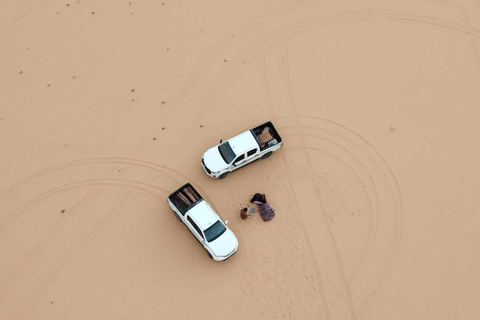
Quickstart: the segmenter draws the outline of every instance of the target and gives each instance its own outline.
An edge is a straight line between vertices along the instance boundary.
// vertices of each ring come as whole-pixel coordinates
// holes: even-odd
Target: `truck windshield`
[[[235,154],[230,145],[228,142],[221,143],[218,147],[219,152],[223,159],[227,164],[230,164],[235,158]]]
[[[226,227],[219,221],[218,221],[204,231],[205,236],[207,241],[210,242],[214,241],[226,231]]]

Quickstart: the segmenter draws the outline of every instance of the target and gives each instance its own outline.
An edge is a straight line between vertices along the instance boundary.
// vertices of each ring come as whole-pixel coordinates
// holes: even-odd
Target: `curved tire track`
[[[320,139],[327,143],[332,145],[334,150],[321,148],[322,147],[310,146],[305,147],[303,146],[285,146],[285,150],[304,150],[316,152],[321,152],[333,158],[340,163],[342,163],[356,179],[360,182],[359,187],[360,190],[364,190],[366,196],[365,200],[366,206],[370,208],[371,212],[368,235],[366,235],[366,245],[362,252],[364,258],[369,255],[376,241],[377,234],[379,209],[378,204],[378,192],[373,178],[364,164],[357,159],[349,155],[343,156],[340,155],[349,149],[348,148],[337,145],[332,141],[322,136],[308,135],[303,134],[306,137],[310,137]],[[281,136],[291,137],[298,136],[301,134],[284,134]],[[352,164],[347,158],[351,157],[354,163]],[[355,274],[354,274],[349,277],[353,280],[355,278]],[[313,176],[317,177],[316,172]]]
[[[78,167],[83,172],[85,172],[87,166],[107,165],[120,165],[124,167],[136,169],[141,168],[157,173],[163,173],[180,183],[187,180],[191,181],[201,193],[206,194],[196,183],[179,172],[162,165],[136,159],[131,159],[121,157],[123,158],[98,158],[79,160],[64,163],[47,168],[25,178],[0,194],[0,202],[3,206],[9,200],[7,196],[15,196],[15,193],[20,193],[20,189],[44,177],[51,176],[63,170],[67,170]],[[7,224],[11,222],[15,217],[11,215],[6,217],[5,222],[0,227],[0,234]],[[42,185],[41,181],[39,184]]]
[[[302,149],[308,149],[305,139],[306,136],[304,126],[301,122],[302,117],[298,115],[296,104],[289,73],[288,58],[288,44],[284,40],[284,48],[281,55],[276,59],[280,59],[279,63],[283,69],[279,76],[283,79],[284,87],[277,88],[276,92],[283,92],[286,96],[287,112],[294,116],[274,117],[278,119],[289,119],[294,121],[302,142]],[[392,172],[386,161],[380,154],[369,142],[358,145],[354,143],[349,145],[344,149],[350,157],[360,164],[362,168],[368,173],[368,178],[373,184],[373,189],[375,208],[380,208],[378,193],[372,174],[369,174],[366,166],[371,159],[374,165],[371,170],[375,171],[379,170],[383,173],[381,166],[375,166],[376,162],[371,156],[364,165],[354,153],[352,147],[357,149],[358,154],[364,153],[368,154],[365,150],[369,150],[380,157],[380,163],[384,164],[393,179],[393,187],[389,184],[389,190],[396,188],[391,194],[397,194],[398,198],[393,195],[394,206],[400,196],[400,190]],[[397,251],[401,236],[401,224],[398,224],[397,213],[394,217],[395,229],[395,238],[390,253],[381,253],[386,256],[386,261],[385,266],[380,269],[381,270],[378,283],[370,285],[375,282],[365,280],[371,289],[366,300],[360,303],[360,309],[373,297],[383,282],[392,261]],[[342,302],[342,310],[346,305],[350,305],[350,318],[356,318],[355,308],[353,300],[352,294],[345,270],[344,264],[334,235],[330,227],[327,228],[330,234],[330,240],[334,248],[333,252],[338,265],[341,280],[347,300]],[[323,215],[327,214],[320,192],[320,188],[317,179],[313,178],[313,185],[317,191],[317,201]],[[357,132],[340,125],[336,124],[337,126],[334,131],[338,136],[343,136],[342,131],[337,128],[347,129],[346,132],[351,133],[362,142],[367,142]],[[373,212],[373,216],[377,216],[373,240],[369,248],[370,251],[377,244],[376,237],[378,230],[379,212]],[[314,170],[309,152],[305,152],[305,155],[311,175],[314,176]],[[313,117],[305,116],[302,121],[307,121]],[[264,77],[268,82],[269,78],[268,72]],[[337,303],[334,299],[331,308]],[[378,257],[374,256],[375,261]],[[359,265],[362,267],[363,262]],[[385,234],[387,238],[390,236]],[[331,124],[335,122],[328,122]]]
[[[29,201],[16,211],[20,212],[32,205],[59,193],[74,189],[85,187],[118,186],[122,186],[148,192],[165,201],[166,196],[169,192],[163,188],[136,181],[115,179],[107,180],[94,179],[71,183],[61,187],[45,192],[33,199]],[[6,284],[2,288],[0,292],[0,301],[5,302],[9,291],[14,285],[17,280],[25,276],[25,267],[37,268],[36,264],[27,264],[35,253],[53,237],[52,233],[60,229],[61,225],[65,221],[66,216],[59,221],[35,247],[29,253],[22,261],[9,278]],[[108,214],[99,218],[93,229],[88,231],[59,259],[55,260],[53,268],[55,270],[83,243],[91,236],[107,224],[111,215],[116,212],[112,210]],[[21,311],[30,306],[29,297],[36,296],[35,290],[29,290],[20,306],[13,309]],[[37,282],[42,282],[43,277],[39,277]],[[14,305],[6,304],[10,309]],[[164,197],[160,196],[159,192],[164,193]],[[67,216],[71,219],[71,214]],[[33,285],[38,287],[38,283]],[[114,209],[118,209],[116,206]]]
[[[194,134],[199,122],[209,115],[205,112],[208,107],[212,111],[212,107],[220,96],[222,96],[234,80],[242,71],[245,65],[244,61],[247,63],[251,61],[279,42],[289,37],[302,32],[323,26],[341,23],[357,21],[369,21],[380,20],[401,21],[435,26],[462,33],[469,36],[480,38],[480,31],[474,30],[462,23],[421,14],[417,14],[412,12],[365,10],[358,10],[332,14],[320,15],[307,19],[296,21],[288,25],[259,38],[248,45],[236,50],[236,56],[229,61],[228,67],[223,67],[215,74],[208,74],[214,81],[208,81],[208,88],[203,90],[207,91],[197,112],[197,116],[188,126],[190,129],[181,137],[180,141],[170,154],[173,154],[185,145]]]
[[[165,174],[165,171],[172,171],[177,175],[184,176],[177,172],[169,169],[162,166],[139,160],[132,160],[124,158],[118,159],[89,159],[82,161],[75,161],[58,165],[26,178],[3,194],[2,196],[9,194],[15,194],[16,189],[42,178],[63,170],[74,168],[86,169],[81,166],[101,165],[114,165],[119,163],[130,168],[136,168],[147,169],[156,173],[160,173]],[[48,191],[36,196],[17,209],[10,215],[10,220],[1,228],[3,229],[15,217],[21,214],[26,209],[39,202],[62,192],[75,188],[93,186],[96,188],[106,185],[128,186],[137,190],[141,190],[153,192],[152,190],[163,190],[167,196],[168,192],[163,188],[142,182],[117,179],[110,180],[100,179],[93,179],[93,180],[74,182]],[[39,250],[53,237],[52,234],[56,231],[61,230],[66,220],[71,219],[72,215],[71,211],[68,215],[64,216],[60,220],[26,256],[13,272],[7,283],[0,292],[2,299],[19,277],[27,263],[35,253]],[[108,217],[116,216],[115,212],[119,210],[134,194],[133,192],[130,197],[126,197],[105,215],[100,217],[100,221],[109,221]],[[74,249],[61,260],[60,264],[53,267],[55,270],[76,250]],[[105,225],[105,223],[95,226],[94,230],[97,230]],[[178,183],[179,179],[173,178],[167,172],[167,176],[173,179]],[[85,242],[88,237],[81,239],[81,243]],[[94,231],[88,231],[87,234],[91,235]],[[157,175],[153,175],[149,180],[153,179]],[[198,191],[204,192],[199,186]],[[18,310],[23,309],[29,305],[26,305]],[[73,246],[78,248],[78,243]],[[2,232],[3,236],[6,233]]]
[[[304,150],[309,148],[305,142],[305,136],[303,128],[299,120],[298,114],[292,87],[290,80],[288,60],[288,45],[285,39],[289,39],[287,37],[282,40],[283,44],[280,54],[274,57],[273,65],[280,68],[281,71],[277,77],[282,78],[285,88],[280,87],[274,92],[282,92],[287,96],[278,100],[282,101],[286,101],[286,109],[295,115],[293,118],[296,122],[296,126],[300,129],[300,135],[303,146],[299,148]],[[330,237],[330,246],[334,248],[333,253],[338,266],[339,280],[342,284],[343,290],[339,295],[343,297],[342,305],[340,311],[336,307],[335,312],[339,314],[346,306],[350,310],[348,314],[350,318],[355,319],[356,315],[352,294],[345,270],[344,264],[334,235],[328,223],[321,222],[321,225],[326,226]],[[323,203],[318,183],[314,177],[313,182],[314,189],[317,190],[317,203],[324,220],[326,212]],[[309,152],[305,152],[305,156],[310,171],[310,175],[314,176],[314,171]],[[264,77],[267,82],[270,82],[267,69],[264,69],[265,72]],[[374,286],[371,295],[373,296],[377,290],[378,286]],[[275,105],[271,96],[269,95],[270,105]],[[352,153],[345,149],[354,159],[358,160]],[[377,191],[374,184],[373,194],[377,195]],[[277,115],[275,107],[272,112]],[[335,303],[331,303],[330,306],[333,307]],[[368,175],[372,181],[371,175]],[[382,281],[378,282],[380,286]],[[378,196],[376,198],[378,204]],[[298,203],[298,199],[294,202]],[[363,169],[366,167],[362,165]],[[270,93],[272,90],[268,90]]]
[[[397,18],[391,19],[394,20],[398,20],[411,21],[415,21],[417,20],[408,19],[404,19],[396,17]],[[478,36],[477,32],[467,32],[461,31],[467,34],[474,35],[475,37],[479,37]],[[437,23],[433,23],[430,21],[423,21],[423,23],[429,23],[435,25],[437,25]],[[447,24],[447,26],[443,25],[445,27],[449,28],[453,30],[455,30],[458,28],[454,27],[452,29],[451,25],[450,28]],[[377,17],[373,19],[382,19]],[[400,198],[400,207],[401,205],[401,196]],[[218,96],[222,94],[220,93],[219,93]],[[331,22],[334,23],[338,23],[336,22]],[[416,22],[420,22],[422,21],[418,21]],[[462,30],[458,30],[456,31],[460,31]],[[187,142],[185,139],[185,143]],[[347,21],[349,20],[344,20]],[[397,186],[398,188],[398,183]],[[301,32],[300,30],[299,32]],[[441,27],[441,24],[440,25]]]

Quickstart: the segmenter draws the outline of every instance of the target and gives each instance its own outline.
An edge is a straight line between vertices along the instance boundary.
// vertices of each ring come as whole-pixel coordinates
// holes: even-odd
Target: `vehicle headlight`
[[[212,171],[206,166],[203,157],[202,160],[202,164],[205,169],[206,170],[208,174],[212,174]]]

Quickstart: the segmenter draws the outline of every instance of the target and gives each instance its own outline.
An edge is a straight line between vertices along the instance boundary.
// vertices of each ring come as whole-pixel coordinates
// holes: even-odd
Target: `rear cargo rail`
[[[169,196],[169,199],[182,215],[201,200],[204,200],[200,195],[190,183],[188,183],[183,186],[174,192]]]

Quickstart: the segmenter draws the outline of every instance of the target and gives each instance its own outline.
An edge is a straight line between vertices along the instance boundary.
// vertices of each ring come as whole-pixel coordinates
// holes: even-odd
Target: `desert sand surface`
[[[268,319],[471,320],[480,318],[480,146],[480,0],[329,1],[215,0],[116,1],[0,0],[0,319]],[[238,253],[225,262],[212,262],[185,227],[176,220],[165,198],[185,182],[191,182],[223,217],[239,239]],[[271,119],[284,139],[284,146],[267,160],[258,161],[220,180],[207,177],[200,164],[202,153],[219,142]],[[277,212],[273,220],[265,223],[258,215],[242,221],[238,212],[256,192],[264,193]]]

